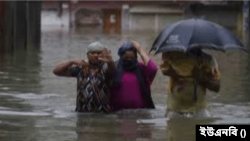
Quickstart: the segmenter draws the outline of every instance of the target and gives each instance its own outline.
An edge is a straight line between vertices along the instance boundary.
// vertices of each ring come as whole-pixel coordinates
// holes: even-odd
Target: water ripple
[[[0,110],[0,115],[10,115],[25,116],[48,116],[52,114],[41,112],[24,112],[12,111],[8,111]]]
[[[29,99],[47,99],[53,97],[57,97],[61,95],[57,94],[36,94],[32,93],[18,94],[1,93],[0,94],[0,95],[5,96],[11,96],[17,98],[28,100]]]

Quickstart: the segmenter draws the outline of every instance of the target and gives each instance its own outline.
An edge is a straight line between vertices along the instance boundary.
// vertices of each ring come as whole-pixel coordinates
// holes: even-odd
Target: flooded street
[[[208,124],[214,123],[215,124],[226,123],[230,124],[237,123],[250,123],[250,58],[247,54],[242,52],[223,53],[208,51],[217,59],[221,73],[221,89],[219,93],[209,92],[207,96],[210,102],[209,109],[216,118],[199,120],[193,119],[182,119],[169,121],[165,118],[166,100],[166,88],[168,80],[159,70],[152,86],[152,95],[156,106],[156,110],[137,110],[120,112],[114,115],[88,114],[78,114],[74,112],[76,96],[76,78],[57,77],[51,71],[59,62],[77,58],[81,58],[86,59],[86,48],[89,43],[98,40],[105,44],[111,49],[113,57],[117,59],[117,51],[119,46],[124,42],[132,39],[138,41],[145,49],[148,52],[157,34],[156,32],[113,34],[104,34],[98,29],[76,29],[71,32],[60,30],[50,30],[42,32],[41,49],[29,49],[28,52],[15,50],[13,54],[5,54],[2,58],[0,64],[0,141],[7,141],[92,141],[96,140],[105,141],[120,141],[127,140],[134,141],[141,140],[150,141],[154,140],[161,141],[195,141],[195,124],[199,123]],[[154,53],[149,54],[159,65],[161,54],[154,56]]]

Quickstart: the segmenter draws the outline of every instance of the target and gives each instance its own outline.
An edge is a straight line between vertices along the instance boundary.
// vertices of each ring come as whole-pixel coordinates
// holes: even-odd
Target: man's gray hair
[[[101,51],[106,47],[104,45],[99,42],[94,42],[90,44],[89,45],[87,49],[87,52],[97,51]]]

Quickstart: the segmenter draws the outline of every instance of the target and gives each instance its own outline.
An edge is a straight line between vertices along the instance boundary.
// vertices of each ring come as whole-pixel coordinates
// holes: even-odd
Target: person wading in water
[[[112,76],[115,70],[115,64],[111,56],[111,52],[106,49],[102,44],[98,42],[93,42],[88,47],[87,55],[88,59],[88,63],[81,59],[77,60],[73,60],[62,63],[58,65],[54,68],[53,73],[58,76],[73,77],[77,78],[77,94],[76,107],[75,111],[80,112],[89,112],[108,113],[111,111],[109,102],[109,98],[110,94],[109,89],[110,80],[112,79]]]
[[[200,50],[196,50],[186,54],[178,52],[168,52],[162,53],[162,61],[160,65],[161,70],[163,74],[170,77],[168,84],[167,103],[167,109],[166,116],[170,118],[177,117],[209,117],[211,116],[207,109],[207,102],[205,97],[207,92],[207,89],[215,92],[219,92],[220,88],[220,74],[217,63],[214,57],[205,53]],[[194,84],[194,80],[198,81],[196,86],[197,90],[197,95],[194,94],[194,90],[195,86]],[[198,55],[201,58],[198,60],[192,56]]]

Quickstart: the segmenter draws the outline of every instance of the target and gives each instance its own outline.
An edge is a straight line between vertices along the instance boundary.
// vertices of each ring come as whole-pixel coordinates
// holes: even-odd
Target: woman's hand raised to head
[[[139,54],[142,50],[141,47],[138,42],[134,41],[131,41],[131,42],[133,46],[137,51]]]
[[[137,51],[140,55],[143,61],[143,63],[146,67],[149,61],[149,57],[146,52],[144,52],[140,45],[138,45],[140,44],[135,41],[131,41],[131,42],[133,46]]]

